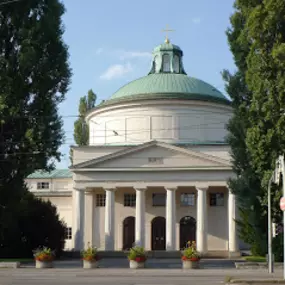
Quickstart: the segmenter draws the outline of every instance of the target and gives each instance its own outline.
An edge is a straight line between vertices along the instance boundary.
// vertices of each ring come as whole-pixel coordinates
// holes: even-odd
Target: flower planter
[[[83,268],[85,269],[89,269],[98,268],[98,261],[96,260],[90,260],[92,261],[87,260],[83,260]]]
[[[182,260],[183,269],[198,269],[200,268],[200,264],[199,260]]]
[[[53,268],[53,262],[51,261],[42,261],[36,260],[36,268],[40,269],[47,268]]]
[[[130,260],[129,263],[131,269],[134,269],[145,268],[145,262],[138,262],[134,260]]]

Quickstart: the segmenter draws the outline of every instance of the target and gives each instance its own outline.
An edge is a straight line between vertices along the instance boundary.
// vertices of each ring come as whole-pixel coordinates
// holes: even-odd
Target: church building
[[[89,146],[72,146],[73,154],[73,164],[69,170],[56,170],[50,173],[38,171],[27,178],[27,183],[31,191],[43,199],[48,199],[57,206],[60,215],[68,225],[66,249],[81,250],[89,243],[101,250],[110,251],[120,251],[128,249],[134,245],[140,245],[149,251],[177,251],[185,247],[188,241],[196,241],[198,251],[205,256],[239,256],[239,245],[235,220],[237,216],[235,197],[227,185],[228,179],[233,176],[229,146],[225,141],[227,123],[232,114],[231,102],[217,89],[204,81],[188,76],[183,65],[183,51],[167,39],[164,43],[154,48],[151,69],[147,75],[123,86],[108,99],[97,106],[86,115],[86,120],[89,126]]]

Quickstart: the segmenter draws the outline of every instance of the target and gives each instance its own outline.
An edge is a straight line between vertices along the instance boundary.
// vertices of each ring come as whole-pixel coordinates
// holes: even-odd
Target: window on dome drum
[[[136,203],[136,194],[124,194],[124,206],[127,207],[135,207]]]
[[[65,233],[65,239],[70,240],[72,239],[72,229],[73,228],[70,227],[66,228]]]
[[[173,62],[173,70],[175,73],[179,73],[180,70],[179,65],[180,65],[179,62],[179,57],[176,55],[174,55]]]
[[[162,58],[163,64],[163,72],[170,72],[170,56],[168,54],[164,54]]]
[[[159,157],[149,157],[148,160],[149,164],[163,164],[163,158]]]
[[[40,190],[45,189],[49,189],[49,182],[38,182],[37,185],[37,189]]]
[[[166,204],[166,194],[162,193],[153,193],[152,196],[152,201],[153,206],[165,206]]]
[[[96,206],[99,207],[105,207],[106,201],[106,194],[96,194]]]
[[[159,67],[158,58],[159,60],[158,56],[155,56],[153,62],[153,68],[154,66],[153,71],[155,72],[159,72]]]
[[[195,194],[191,193],[185,193],[181,194],[180,200],[181,206],[194,206],[195,204]]]
[[[210,206],[224,206],[224,193],[211,193],[209,194],[210,196]]]

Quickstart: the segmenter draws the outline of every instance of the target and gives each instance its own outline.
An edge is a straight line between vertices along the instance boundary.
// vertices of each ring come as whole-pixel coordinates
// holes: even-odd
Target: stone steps
[[[147,251],[147,256],[150,258],[158,258],[162,259],[166,258],[167,259],[176,258],[180,258],[181,256],[181,251]],[[122,258],[127,256],[128,252],[126,251],[98,251],[99,256],[106,258]],[[206,255],[202,255],[202,257],[209,258],[229,258],[229,254],[228,251],[209,251]],[[76,251],[65,251],[62,256],[62,257],[67,258],[79,258],[80,256],[80,252]]]

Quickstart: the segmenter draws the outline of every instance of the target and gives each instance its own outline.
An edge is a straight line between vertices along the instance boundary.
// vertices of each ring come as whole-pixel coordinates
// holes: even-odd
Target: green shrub
[[[52,248],[57,256],[60,256],[64,247],[66,226],[59,218],[56,207],[49,202],[46,202],[37,198],[32,193],[26,193],[19,203],[12,207],[6,208],[4,213],[0,216],[1,220],[0,222],[1,226],[0,245],[1,243],[0,254],[1,258],[24,258],[33,257],[33,250],[40,247]]]
[[[272,245],[272,249],[274,256],[276,262],[283,262],[283,234],[281,233],[274,238],[273,239]]]

